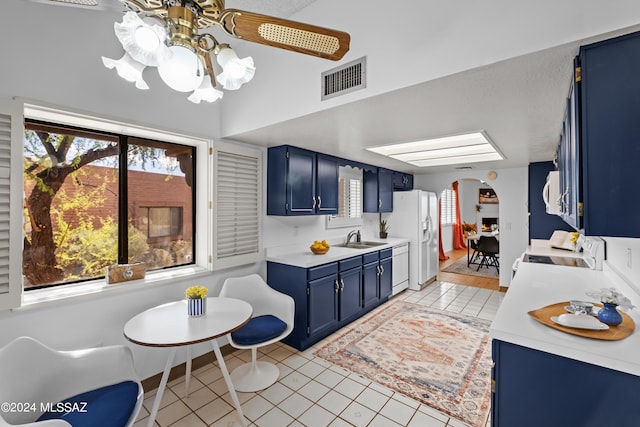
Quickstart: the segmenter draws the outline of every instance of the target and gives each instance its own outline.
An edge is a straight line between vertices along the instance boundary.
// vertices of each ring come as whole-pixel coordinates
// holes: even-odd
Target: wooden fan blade
[[[350,35],[344,32],[255,13],[232,9],[224,10],[219,22],[228,34],[246,40],[297,52],[332,60],[340,60],[349,49]]]

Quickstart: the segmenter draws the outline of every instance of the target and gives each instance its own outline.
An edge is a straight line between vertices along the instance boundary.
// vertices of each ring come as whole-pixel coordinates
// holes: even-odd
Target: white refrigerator
[[[436,193],[418,190],[401,192],[394,192],[393,211],[388,218],[389,234],[395,237],[409,238],[409,289],[418,290],[435,280],[438,270],[438,206]]]

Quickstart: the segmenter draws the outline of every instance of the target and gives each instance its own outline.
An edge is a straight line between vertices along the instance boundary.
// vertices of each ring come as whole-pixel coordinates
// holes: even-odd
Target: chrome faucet
[[[360,243],[361,241],[361,239],[360,230],[353,230],[348,233],[346,241],[346,245],[349,245],[351,238],[355,236],[356,238],[356,243]]]

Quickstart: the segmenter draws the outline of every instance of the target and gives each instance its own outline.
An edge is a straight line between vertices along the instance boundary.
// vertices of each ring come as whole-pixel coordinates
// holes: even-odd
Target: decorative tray
[[[635,330],[635,324],[632,318],[624,312],[620,311],[623,318],[622,324],[615,326],[611,326],[607,329],[600,330],[586,329],[581,329],[563,326],[555,322],[550,318],[567,313],[565,306],[569,305],[569,302],[561,302],[528,312],[530,316],[539,322],[547,326],[570,334],[593,339],[606,340],[621,340],[629,336]]]

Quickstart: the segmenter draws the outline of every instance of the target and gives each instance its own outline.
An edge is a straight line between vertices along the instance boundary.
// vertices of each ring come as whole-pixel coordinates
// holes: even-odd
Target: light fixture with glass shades
[[[484,131],[443,137],[406,143],[367,148],[367,150],[405,162],[420,167],[440,166],[466,163],[471,163],[500,160],[505,159]]]
[[[340,60],[349,49],[350,37],[348,33],[235,9],[225,9],[224,0],[120,0],[127,9],[121,21],[114,24],[115,35],[126,52],[119,60],[101,57],[106,68],[115,69],[120,77],[135,84],[138,89],[150,89],[142,76],[146,67],[156,67],[163,82],[175,91],[191,93],[188,99],[194,103],[217,101],[224,93],[216,88],[216,81],[226,90],[236,90],[252,79],[256,71],[252,57],[240,58],[228,43],[221,43],[210,33],[200,33],[201,29],[220,26],[228,36],[332,60]],[[222,71],[216,75],[211,59],[214,54]]]

